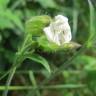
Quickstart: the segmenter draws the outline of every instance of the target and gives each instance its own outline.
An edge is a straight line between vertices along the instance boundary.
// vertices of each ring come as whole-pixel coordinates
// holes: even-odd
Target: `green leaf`
[[[96,70],[96,59],[93,57],[85,55],[81,55],[77,56],[77,58],[75,58],[74,62],[81,64],[85,65],[84,66],[84,69],[89,70]]]
[[[95,9],[91,1],[92,0],[88,0],[89,8],[90,11],[89,16],[90,14],[89,25],[90,25],[89,28],[89,37],[87,43],[88,41],[87,47],[90,48],[93,46],[94,40],[93,38],[95,38],[96,32],[95,17],[96,19],[95,13]]]
[[[12,12],[11,10],[8,9],[4,11],[4,10],[2,10],[0,11],[0,17],[1,18],[0,21],[2,21],[2,24],[0,24],[1,28],[3,28],[3,25],[4,25],[5,28],[7,27],[8,28],[9,27],[10,28],[11,27],[12,28],[14,26],[14,27],[18,27],[19,29],[23,31],[24,29],[23,25],[20,19],[19,16],[17,16],[16,14]],[[4,24],[2,25],[2,24]],[[2,26],[1,25],[2,25]]]
[[[12,28],[13,30],[14,26],[10,21],[10,20],[5,18],[1,16],[0,17],[0,29],[11,28]]]
[[[2,7],[2,9],[7,7],[7,3],[8,4],[10,0],[0,0],[0,10]]]
[[[11,22],[15,25],[21,30],[23,31],[24,29],[23,25],[18,15],[17,15],[11,11],[10,10],[6,10],[7,13],[4,15],[9,19],[10,19]]]
[[[57,8],[57,5],[54,0],[35,0],[39,3],[40,3],[41,6],[45,8]]]
[[[42,65],[49,71],[47,72],[52,72],[50,71],[50,67],[46,59],[43,57],[37,54],[32,53],[32,55],[29,55],[25,57],[27,58],[41,64]]]
[[[86,63],[85,69],[90,70],[96,70],[96,58],[89,56],[84,56],[83,59],[86,60],[87,64]]]
[[[86,84],[88,84],[89,88],[93,91],[91,92],[95,92],[96,90],[96,70],[87,70],[86,73],[86,77],[87,81],[86,79]],[[96,63],[95,62],[95,64],[96,64]]]

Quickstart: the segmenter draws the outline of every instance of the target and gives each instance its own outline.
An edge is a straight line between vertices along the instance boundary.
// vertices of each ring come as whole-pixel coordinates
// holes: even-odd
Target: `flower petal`
[[[50,40],[52,42],[56,43],[57,45],[61,45],[65,43],[69,43],[72,38],[71,33],[71,29],[69,24],[68,23],[68,18],[64,16],[60,15],[56,15],[58,16],[55,16],[55,20],[52,22],[51,22],[49,26],[44,28],[44,31],[49,41]]]
[[[50,25],[49,27],[45,27],[43,30],[48,40],[53,41],[53,33],[51,32]]]

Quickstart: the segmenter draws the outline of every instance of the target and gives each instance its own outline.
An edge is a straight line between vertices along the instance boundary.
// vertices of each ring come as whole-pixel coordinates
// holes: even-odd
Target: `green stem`
[[[17,67],[14,67],[10,72],[6,83],[5,90],[2,96],[7,96],[8,92],[8,89],[11,83],[13,77],[15,73]]]
[[[27,35],[25,38],[25,39],[20,49],[20,51],[19,49],[16,55],[16,59],[14,61],[12,68],[9,72],[9,74],[8,78],[6,82],[6,87],[5,91],[4,91],[2,96],[7,96],[8,94],[8,88],[10,85],[13,77],[18,66],[19,65],[20,65],[23,59],[22,60],[23,56],[24,51],[25,53],[25,48],[27,43],[30,38],[28,37],[31,35]]]
[[[36,89],[37,85],[34,74],[32,71],[29,71],[29,76],[32,84]],[[36,90],[36,94],[37,96],[41,96],[39,90]]]
[[[74,9],[73,12],[73,39],[77,38],[76,37],[77,28],[78,22],[78,0],[76,1],[77,0],[73,0]]]
[[[51,89],[49,90],[54,89],[76,89],[88,87],[86,85],[82,84],[63,84],[65,85],[62,84],[60,85],[56,85],[42,86],[33,87],[31,86],[9,86],[7,87],[9,91],[10,90],[30,90],[43,89]],[[0,86],[0,91],[6,90],[6,86]]]
[[[96,27],[94,25],[94,16],[95,18],[94,12],[95,14],[94,8],[92,4],[91,0],[88,0],[89,8],[90,13],[88,14],[90,15],[89,22],[90,25],[89,30],[89,38],[87,42],[88,42],[87,46],[89,49],[92,45],[92,42],[95,35],[95,29]]]
[[[86,72],[86,70],[62,70],[61,73],[64,72],[72,73],[76,73],[80,74]],[[29,71],[25,70],[19,70],[14,73],[16,74],[29,74]],[[38,71],[31,71],[34,73],[42,73],[42,70]],[[6,73],[6,71],[0,71],[0,74],[2,74]],[[96,71],[94,68],[93,70],[90,71]],[[51,70],[51,72],[52,72],[52,71]]]

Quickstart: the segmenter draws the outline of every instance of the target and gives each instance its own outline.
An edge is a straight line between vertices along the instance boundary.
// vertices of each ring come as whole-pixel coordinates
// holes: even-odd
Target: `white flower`
[[[51,22],[49,26],[44,28],[43,31],[45,32],[45,36],[46,35],[48,40],[55,43],[59,45],[61,45],[65,43],[69,43],[72,37],[71,34],[71,29],[69,24],[68,23],[68,18],[64,16],[60,15],[56,15],[58,16],[55,16],[55,18],[53,22]]]

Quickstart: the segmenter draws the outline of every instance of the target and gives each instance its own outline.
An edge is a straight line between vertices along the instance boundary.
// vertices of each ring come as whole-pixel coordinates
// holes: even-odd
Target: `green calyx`
[[[42,36],[40,35],[45,34],[43,32],[43,28],[50,24],[50,23],[52,20],[50,16],[44,15],[40,15],[42,16],[35,16],[31,18],[31,19],[26,22],[26,32],[29,33],[33,36]]]

